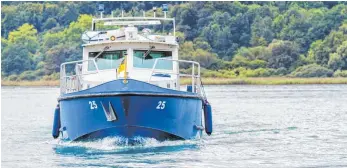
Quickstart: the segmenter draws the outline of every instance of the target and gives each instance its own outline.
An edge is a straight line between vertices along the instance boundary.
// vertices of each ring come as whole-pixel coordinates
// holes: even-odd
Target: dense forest
[[[150,16],[152,7],[159,7],[163,4],[167,3],[169,7],[168,16],[176,18],[178,36],[180,45],[180,58],[199,61],[203,68],[202,75],[212,77],[259,77],[276,76],[299,77],[347,77],[347,6],[346,2],[2,2],[1,21],[1,75],[4,80],[54,80],[59,78],[59,67],[62,62],[82,59],[81,34],[90,28],[92,17],[98,16],[97,7],[99,3],[105,4],[105,14],[113,13],[118,16],[123,8],[127,15],[140,14],[145,10]]]

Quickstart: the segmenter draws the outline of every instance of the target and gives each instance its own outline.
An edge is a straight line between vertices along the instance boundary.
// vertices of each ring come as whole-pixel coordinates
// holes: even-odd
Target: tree
[[[27,50],[31,52],[29,53],[35,53],[38,47],[37,30],[31,25],[26,23],[21,26],[16,30],[9,33],[8,42],[11,44],[17,44],[24,45]]]
[[[266,16],[265,18],[260,18],[258,15],[252,25],[252,35],[251,44],[254,46],[265,46],[273,40],[274,36],[274,34],[272,28],[272,20],[270,17]]]
[[[3,72],[9,75],[14,74],[19,74],[23,72],[24,71],[32,69],[31,62],[32,64],[32,62],[29,55],[30,55],[30,53],[28,49],[24,46],[19,44],[11,44],[10,46],[6,47],[2,54],[1,68],[2,72]]]
[[[105,6],[105,14],[110,14],[113,10],[115,15],[119,16],[123,8],[126,16],[131,16],[134,8],[136,16],[142,15],[142,9],[148,17],[153,15],[152,6],[160,7],[164,3],[169,3],[168,17],[174,17],[176,21],[176,34],[179,40],[180,47],[179,52],[180,58],[185,59],[199,61],[203,67],[216,70],[227,69],[231,72],[231,68],[246,69],[243,75],[276,74],[287,74],[300,67],[315,63],[320,66],[344,73],[347,68],[347,7],[347,3],[303,2],[103,2]],[[44,69],[48,74],[59,71],[60,62],[79,59],[81,55],[81,34],[90,28],[93,15],[100,15],[97,11],[97,2],[3,2],[1,19],[2,27],[1,51],[2,57],[8,63],[12,63],[8,60],[15,59],[30,66],[24,66],[24,70],[31,70],[36,67],[35,71],[23,74],[41,75]],[[168,23],[164,28],[159,26],[153,28],[154,33],[161,30],[174,30]],[[26,48],[21,52],[17,51],[22,57],[14,57],[14,47]],[[22,66],[20,70],[11,71],[7,68],[6,74],[23,72]],[[156,16],[163,16],[159,7]],[[103,29],[103,24],[96,27]]]
[[[209,52],[205,50],[201,49],[197,49],[193,54],[193,58],[195,62],[196,61],[199,62],[202,67],[209,68],[212,64],[216,62],[217,58],[217,55]]]
[[[337,49],[337,53],[341,59],[341,60],[343,63],[341,67],[341,69],[347,69],[347,40],[343,42],[342,45],[340,45]]]
[[[10,31],[14,30],[15,29],[19,26],[21,22],[19,17],[17,17],[17,10],[18,10],[16,6],[3,6],[1,7],[2,13],[1,11],[2,17],[1,22],[2,26],[1,29],[2,37],[7,37]]]
[[[58,24],[56,20],[57,19],[52,18],[48,18],[50,19],[47,19],[45,23],[43,24],[43,28],[44,30],[48,30],[57,26]]]
[[[309,57],[313,59],[318,64],[327,66],[330,58],[329,55],[338,51],[338,47],[342,47],[340,49],[340,58],[344,60],[345,58],[342,53],[346,50],[343,48],[345,48],[347,44],[343,43],[346,41],[347,37],[347,31],[345,31],[346,24],[340,26],[339,31],[333,31],[323,40],[318,40],[312,43],[310,49],[308,53]],[[334,61],[336,61],[337,57],[337,56],[334,55]]]
[[[46,54],[45,60],[47,63],[44,68],[45,68],[46,74],[51,74],[55,72],[59,72],[60,70],[60,65],[64,62],[71,61],[75,61],[81,59],[81,53],[80,51],[75,49],[74,47],[66,45],[57,45],[47,51]]]
[[[297,60],[300,54],[299,55],[299,50],[297,45],[293,42],[287,41],[283,41],[275,40],[269,45],[269,49],[270,49],[272,53],[271,56],[268,61],[268,66],[271,68],[285,68],[287,69],[291,67],[293,63]]]
[[[41,49],[43,49],[43,51],[46,51],[51,48],[63,42],[64,40],[64,36],[63,32],[53,33],[47,32],[47,33],[43,35],[43,45]]]
[[[331,49],[327,46],[325,46],[322,40],[318,40],[312,43],[308,54],[310,58],[316,62],[318,64],[322,65],[326,65],[328,62],[329,58],[329,54],[331,51]]]
[[[64,37],[66,42],[69,42],[75,44],[79,44],[81,41],[81,34],[90,28],[91,23],[92,19],[92,16],[88,15],[81,15],[77,18],[79,19],[75,22],[71,22],[71,23],[68,28],[64,30]]]
[[[258,59],[267,61],[271,56],[272,53],[271,52],[268,47],[258,46],[259,47],[254,47],[250,48],[242,47],[238,50],[236,55],[239,55],[244,57],[248,59],[249,60],[254,60]]]
[[[336,53],[332,53],[331,55],[330,53],[328,65],[329,68],[334,70],[334,71],[338,69],[340,69],[345,66],[345,61]]]
[[[296,70],[291,73],[291,76],[298,77],[329,77],[333,76],[333,71],[325,67],[315,64],[311,64],[303,66],[297,68]]]
[[[63,7],[61,11],[60,9],[59,15],[58,13],[59,19],[57,20],[61,21],[58,23],[62,25],[67,25],[76,20],[77,19],[79,14],[76,8],[76,4],[75,4],[72,2],[67,2]]]

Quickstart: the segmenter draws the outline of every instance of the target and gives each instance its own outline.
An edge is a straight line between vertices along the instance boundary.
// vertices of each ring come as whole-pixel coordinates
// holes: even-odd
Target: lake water
[[[213,108],[214,132],[212,136],[205,135],[201,140],[159,142],[152,139],[144,139],[143,143],[133,146],[119,143],[119,138],[108,138],[95,142],[71,143],[53,140],[51,136],[51,130],[54,110],[59,92],[59,88],[35,87],[2,87],[1,94],[1,136],[2,167],[9,167],[147,167],[347,167],[347,85],[298,85],[266,86],[247,86],[234,85],[230,86],[206,86],[206,91]]]

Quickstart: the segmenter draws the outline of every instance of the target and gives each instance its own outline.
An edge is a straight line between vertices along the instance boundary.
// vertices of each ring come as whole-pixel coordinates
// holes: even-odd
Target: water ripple
[[[162,142],[147,138],[138,138],[135,142],[117,137],[105,138],[101,140],[85,142],[71,142],[52,140],[50,133],[51,131],[54,109],[59,92],[59,88],[2,87],[2,115],[1,127],[2,141],[2,167],[122,167],[224,167],[343,167],[347,167],[347,102],[347,85],[305,85],[249,86],[235,85],[233,86],[206,86],[207,95],[213,108],[214,130],[212,136],[204,135],[200,140],[176,141],[166,141]]]

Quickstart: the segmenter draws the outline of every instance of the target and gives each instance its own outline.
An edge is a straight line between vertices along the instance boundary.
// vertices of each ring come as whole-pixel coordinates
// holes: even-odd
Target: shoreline
[[[204,85],[284,85],[307,84],[347,84],[347,78],[298,78],[278,77],[274,77],[252,78],[212,78],[208,77],[206,78],[202,78],[202,81]],[[47,81],[42,80],[36,81],[10,81],[2,80],[1,82],[1,86],[59,86],[59,80]],[[181,80],[181,84],[187,84],[191,83],[191,79],[189,78],[184,78],[182,79]]]

